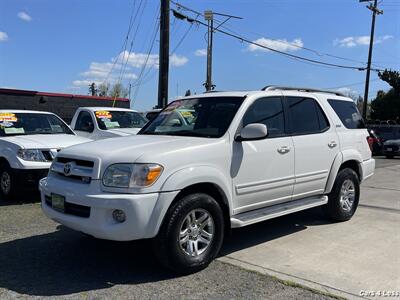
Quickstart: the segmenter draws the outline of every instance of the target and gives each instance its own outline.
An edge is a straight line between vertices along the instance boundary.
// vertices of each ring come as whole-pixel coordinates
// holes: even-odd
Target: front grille
[[[384,150],[387,150],[387,148],[391,148],[393,150],[390,150],[396,152],[399,151],[399,146],[397,145],[385,145],[384,148]]]
[[[62,177],[67,178],[71,180],[79,181],[86,184],[90,183],[93,174],[94,162],[90,161],[72,158],[60,157],[56,157],[56,158],[51,167],[51,171]]]
[[[53,161],[58,151],[59,153],[60,149],[52,149],[50,150],[42,150],[42,154],[45,159],[49,162]]]
[[[73,162],[74,163],[78,166],[88,167],[93,168],[94,166],[94,162],[92,161],[83,160],[71,158],[61,157],[57,157],[56,160],[58,162],[65,164],[69,162]]]
[[[89,218],[90,216],[90,207],[76,204],[68,202],[65,202],[64,205],[65,205],[65,209],[63,213],[76,216],[85,218]],[[48,206],[52,208],[51,196],[45,196],[45,201]]]

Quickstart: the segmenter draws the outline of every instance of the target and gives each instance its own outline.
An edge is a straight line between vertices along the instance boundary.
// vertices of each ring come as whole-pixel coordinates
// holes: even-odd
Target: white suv
[[[225,233],[231,228],[240,227],[317,206],[323,206],[331,219],[339,221],[349,220],[356,211],[360,194],[359,184],[373,174],[375,166],[367,141],[368,133],[353,101],[339,94],[323,91],[269,86],[260,91],[244,92],[218,92],[192,96],[172,102],[135,136],[99,141],[84,145],[77,145],[61,151],[52,166],[48,176],[40,182],[43,212],[49,217],[66,226],[98,238],[122,241],[153,238],[155,252],[163,264],[179,272],[190,273],[206,267],[219,253]],[[176,111],[184,111],[188,122],[180,123],[172,119],[178,117]]]
[[[0,110],[0,197],[3,199],[12,200],[17,196],[18,192],[37,191],[39,180],[47,175],[49,169],[52,161],[59,150],[65,147],[89,141],[88,139],[75,135],[65,122],[54,114],[46,112],[21,110]]]

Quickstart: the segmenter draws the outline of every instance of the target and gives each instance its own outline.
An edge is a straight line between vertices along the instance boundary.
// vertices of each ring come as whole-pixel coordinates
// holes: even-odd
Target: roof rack
[[[338,96],[342,96],[345,97],[345,95],[344,94],[337,91],[326,90],[322,89],[309,88],[305,87],[294,87],[280,86],[268,85],[261,89],[264,91],[287,90],[285,91],[295,91],[314,92],[325,93],[334,94]]]

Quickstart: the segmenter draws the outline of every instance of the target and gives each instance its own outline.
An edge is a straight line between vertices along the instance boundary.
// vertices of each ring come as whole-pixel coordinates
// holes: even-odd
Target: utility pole
[[[170,12],[170,4],[169,0],[161,0],[160,11],[160,36],[159,59],[159,72],[158,95],[158,103],[157,108],[163,108],[167,105],[168,99],[168,90],[169,56],[169,34],[170,20],[169,16]]]
[[[204,12],[204,17],[208,24],[207,39],[207,58],[206,81],[204,85],[206,89],[206,91],[210,91],[214,89],[215,86],[212,83],[212,53],[213,45],[212,47],[213,41],[213,12],[210,10],[208,10]]]
[[[243,18],[236,16],[214,12],[210,10],[204,11],[204,17],[207,22],[208,26],[208,30],[207,32],[208,36],[207,43],[207,55],[206,82],[203,84],[208,92],[212,90],[216,87],[212,82],[212,63],[213,41],[213,32],[222,26],[228,21],[233,18],[234,19],[243,19]],[[201,13],[195,11],[180,4],[177,4],[178,10],[172,10],[174,17],[180,20],[185,20],[191,23],[196,22],[205,25],[205,24],[194,19],[180,12],[179,9],[183,8],[183,9],[191,11],[197,13],[197,17],[201,15]],[[218,26],[215,29],[213,25],[214,23],[214,15],[225,17],[226,19],[223,21],[215,20],[218,22]]]
[[[128,92],[129,102],[131,105],[131,83],[129,83],[129,88]]]
[[[372,20],[370,38],[367,67],[366,72],[366,78],[365,89],[363,106],[363,110],[362,115],[365,121],[367,117],[367,110],[368,96],[369,90],[370,74],[371,68],[372,54],[374,38],[375,24],[376,15],[381,13],[382,15],[383,11],[378,9],[377,6],[377,0],[374,0],[374,5],[370,4],[366,7],[372,11]],[[372,0],[370,0],[358,0],[361,2],[368,2]]]

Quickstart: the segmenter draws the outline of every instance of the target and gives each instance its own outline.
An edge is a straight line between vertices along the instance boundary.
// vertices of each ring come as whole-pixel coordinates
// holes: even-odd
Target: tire
[[[344,169],[340,170],[336,178],[331,192],[328,196],[328,203],[325,210],[329,218],[335,221],[341,221],[339,222],[350,220],[354,214],[358,206],[360,193],[360,185],[358,176],[353,170],[349,168]]]
[[[5,162],[4,162],[0,164],[0,198],[4,200],[14,200],[17,193],[17,187],[15,181],[15,175],[12,168]]]
[[[153,240],[153,248],[156,255],[160,262],[166,267],[180,274],[188,274],[197,272],[207,267],[212,260],[216,257],[221,248],[224,236],[224,223],[223,212],[220,206],[215,199],[208,195],[203,193],[196,193],[185,196],[170,207],[165,217],[162,225],[158,234]],[[190,247],[193,243],[198,245],[198,251],[196,255],[194,248]],[[208,246],[202,241],[209,240]],[[192,222],[194,213],[194,219],[201,222]],[[198,227],[197,228],[198,223],[202,224]],[[208,236],[211,232],[212,237]],[[191,227],[193,223],[197,224]],[[205,216],[208,215],[208,220]],[[183,243],[180,241],[187,241]]]

